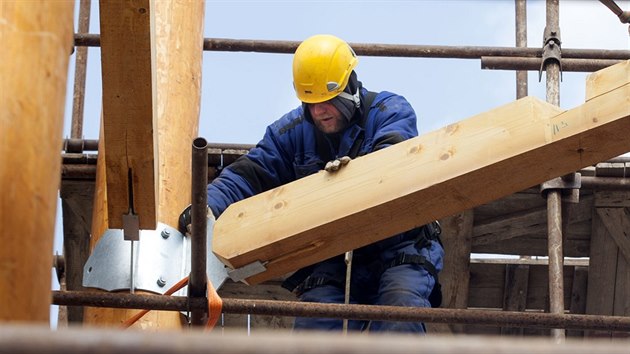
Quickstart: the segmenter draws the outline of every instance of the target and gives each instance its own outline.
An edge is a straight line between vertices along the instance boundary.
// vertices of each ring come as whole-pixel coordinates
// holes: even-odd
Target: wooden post
[[[470,272],[470,258],[473,230],[474,212],[473,208],[439,220],[442,230],[441,240],[446,251],[444,259],[444,268],[439,276],[440,281],[442,285],[443,299],[442,308],[456,308],[460,309],[468,307]],[[434,324],[428,324],[428,332],[453,333],[464,333],[465,329],[465,325],[453,324],[446,325]]]
[[[152,138],[155,143],[156,165],[156,207],[157,221],[176,228],[179,214],[190,203],[191,183],[191,148],[193,139],[197,136],[200,105],[201,72],[204,5],[204,1],[190,1],[182,2],[160,1],[147,2],[140,7],[151,14],[152,30],[150,38],[154,54],[151,62],[153,74],[133,79],[151,83],[153,77],[153,90],[152,103],[143,105],[142,109],[151,110],[154,122],[147,122],[145,128],[155,125],[158,129],[152,132]],[[105,155],[110,153],[109,147],[118,148],[101,133],[92,234],[93,246],[111,223],[111,218],[121,216],[116,214],[107,215],[110,194],[105,191],[109,185],[111,169],[105,167]],[[84,319],[86,323],[104,325],[118,325],[135,314],[137,310],[86,308]],[[179,312],[152,311],[134,326],[145,329],[181,328]],[[124,1],[117,4],[136,6],[138,2]],[[109,119],[104,105],[103,127]],[[108,2],[101,1],[101,7],[112,5]],[[104,76],[121,73],[103,72]],[[147,141],[137,141],[138,144],[147,144]],[[112,85],[123,84],[115,81]],[[123,34],[118,40],[125,39]]]
[[[48,322],[50,315],[50,298],[53,239],[61,162],[58,155],[62,145],[63,118],[69,57],[72,50],[72,31],[73,1],[30,2],[4,1],[0,3],[0,108],[0,185],[2,189],[0,200],[0,238],[4,244],[0,248],[0,305],[0,320]]]
[[[62,145],[62,136],[64,105],[69,57],[71,53],[73,40],[73,1],[34,2],[12,1],[1,1],[0,6],[0,45],[2,56],[0,63],[0,161],[0,236],[2,243],[0,251],[0,321],[28,321],[48,323],[49,317],[53,239],[61,161],[59,155]]]

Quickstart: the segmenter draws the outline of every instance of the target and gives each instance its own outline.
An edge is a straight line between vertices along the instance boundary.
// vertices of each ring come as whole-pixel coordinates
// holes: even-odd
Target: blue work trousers
[[[431,241],[430,246],[418,249],[414,241],[405,241],[372,254],[361,254],[361,249],[354,252],[352,267],[350,296],[349,303],[354,304],[365,304],[412,307],[430,307],[429,296],[435,284],[435,279],[425,268],[416,264],[405,264],[397,265],[375,272],[375,261],[389,265],[399,254],[422,255],[433,264],[438,272],[442,269],[444,252],[438,241]],[[326,279],[322,285],[306,289],[300,296],[300,301],[323,303],[345,303],[345,283],[346,265],[342,255],[322,262],[315,266],[311,277]],[[392,332],[413,333],[421,334],[426,332],[423,322],[368,321],[348,320],[348,331]],[[297,317],[294,323],[294,330],[324,330],[333,331],[342,329],[343,321],[339,319]]]

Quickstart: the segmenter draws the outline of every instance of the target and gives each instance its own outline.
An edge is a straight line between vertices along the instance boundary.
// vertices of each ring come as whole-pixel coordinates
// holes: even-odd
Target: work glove
[[[192,230],[191,229],[192,217],[191,215],[192,205],[187,206],[179,216],[178,226],[178,230],[184,235],[190,235]],[[214,224],[215,218],[210,208],[207,208],[207,219],[213,219],[211,220]]]
[[[352,159],[348,156],[343,156],[343,157],[327,162],[324,168],[326,172],[333,172],[338,170],[342,167],[348,164],[351,160]]]

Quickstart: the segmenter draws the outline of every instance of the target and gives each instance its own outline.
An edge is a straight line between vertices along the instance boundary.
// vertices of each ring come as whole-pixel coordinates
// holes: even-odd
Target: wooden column
[[[527,299],[529,279],[529,265],[525,264],[507,264],[505,268],[505,280],[503,300],[503,311],[525,311]],[[523,335],[523,329],[514,327],[501,327],[501,335]]]
[[[470,276],[470,259],[473,229],[474,211],[470,209],[459,213],[439,220],[442,230],[441,240],[446,251],[444,259],[444,267],[439,276],[440,282],[442,285],[443,299],[442,308],[453,308],[464,309],[468,307],[469,286]],[[456,324],[445,325],[437,324],[428,324],[429,332],[454,333],[464,333],[464,326]]]
[[[0,198],[0,282],[0,321],[28,321],[48,323],[49,317],[53,239],[61,161],[59,155],[62,145],[62,132],[68,63],[72,48],[73,14],[73,1],[34,2],[12,1],[1,1],[0,7],[0,93]]]
[[[630,230],[630,192],[624,191],[600,191],[596,193],[593,233],[591,244],[591,252],[586,309],[587,314],[595,314],[621,316],[630,316]],[[629,333],[611,333],[596,331],[588,331],[587,336],[598,336],[627,337]]]
[[[155,210],[157,221],[176,228],[179,214],[190,203],[191,183],[191,148],[193,139],[197,136],[200,102],[204,1],[173,2],[169,1],[117,1],[114,6],[135,7],[134,15],[151,15],[151,29],[150,38],[152,54],[150,75],[134,76],[133,67],[106,66],[112,71],[105,71],[105,62],[103,75],[131,76],[132,81],[140,80],[143,85],[152,84],[151,104],[143,103],[141,112],[128,111],[116,101],[116,97],[104,98],[103,128],[112,123],[110,119],[120,118],[108,116],[107,104],[128,116],[124,123],[133,125],[139,122],[130,122],[137,113],[145,117],[149,115],[154,118],[134,127],[151,131],[155,156],[140,156],[140,160],[153,162],[155,169],[155,178],[151,181],[150,173],[142,174],[150,180],[140,180],[139,189],[142,183],[155,183]],[[112,222],[111,218],[121,218],[120,212],[113,213],[110,204],[124,205],[126,198],[106,191],[124,171],[114,170],[105,162],[109,160],[111,149],[119,153],[121,147],[102,133],[99,151],[93,225],[93,246],[109,225],[120,223]],[[85,314],[85,323],[103,325],[117,325],[135,314],[136,310],[88,308]],[[134,326],[145,329],[181,328],[179,312],[152,311]],[[125,81],[113,81],[108,88],[109,92],[124,91]],[[101,1],[101,24],[104,16],[118,16],[116,11],[103,11],[103,7],[112,6],[111,2]],[[152,144],[142,139],[143,135],[120,144]],[[151,201],[146,199],[135,204],[141,216],[140,208],[151,208]],[[133,51],[119,55],[145,55]],[[118,34],[117,41],[125,40],[125,34]],[[118,199],[114,201],[108,199],[113,195]],[[107,30],[118,31],[114,26]],[[103,51],[107,50],[103,42]],[[104,96],[106,91],[104,80]]]

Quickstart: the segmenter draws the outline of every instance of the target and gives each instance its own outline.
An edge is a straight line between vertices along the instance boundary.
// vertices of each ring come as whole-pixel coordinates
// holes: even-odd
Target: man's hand
[[[178,224],[178,228],[181,233],[185,235],[191,235],[191,227],[192,219],[191,215],[192,205],[189,205],[180,215]],[[207,219],[212,219],[213,223],[215,221],[215,217],[212,212],[210,208],[207,208]]]
[[[327,162],[324,169],[328,172],[333,172],[338,170],[342,167],[348,164],[351,160],[352,159],[348,156],[343,156],[343,157]]]

